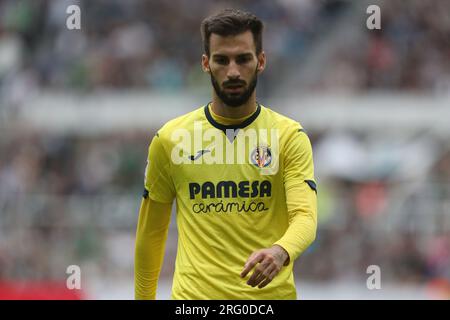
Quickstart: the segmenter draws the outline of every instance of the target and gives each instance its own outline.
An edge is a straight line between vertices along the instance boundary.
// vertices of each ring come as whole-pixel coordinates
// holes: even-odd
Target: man
[[[165,124],[157,133],[150,144],[145,179],[145,190],[140,209],[135,252],[135,299],[155,299],[158,279],[162,264],[173,198],[177,203],[178,248],[172,291],[172,299],[297,299],[293,271],[293,262],[315,239],[317,222],[316,195],[311,144],[300,124],[257,103],[255,89],[258,75],[265,69],[266,60],[262,45],[262,22],[254,15],[237,10],[228,9],[204,20],[201,26],[204,49],[201,68],[210,75],[213,89],[212,102]]]

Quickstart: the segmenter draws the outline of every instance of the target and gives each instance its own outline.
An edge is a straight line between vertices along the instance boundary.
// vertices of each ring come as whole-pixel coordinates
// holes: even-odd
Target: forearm
[[[159,276],[163,262],[165,247],[170,220],[171,204],[165,204],[156,202],[148,198],[142,200],[139,215],[139,219],[136,234],[135,257],[135,299],[155,299],[156,295],[157,285]]]
[[[315,191],[310,188],[307,184],[303,182],[290,187],[286,192],[289,217],[289,225],[283,236],[277,241],[274,244],[278,245],[285,249],[289,256],[287,263],[294,260],[306,250],[314,240],[316,236],[317,222],[317,197]]]

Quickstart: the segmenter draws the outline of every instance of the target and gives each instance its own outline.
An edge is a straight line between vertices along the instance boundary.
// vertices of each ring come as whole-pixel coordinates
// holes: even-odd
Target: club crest
[[[257,146],[253,151],[250,156],[250,159],[252,163],[256,166],[261,168],[266,167],[271,163],[272,159],[271,151],[269,147],[267,146]]]

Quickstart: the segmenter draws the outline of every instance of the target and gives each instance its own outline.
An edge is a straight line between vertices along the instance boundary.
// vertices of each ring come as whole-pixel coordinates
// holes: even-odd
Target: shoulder
[[[306,134],[306,132],[301,123],[297,120],[291,118],[287,116],[275,111],[268,107],[262,106],[262,111],[271,122],[273,127],[277,128],[280,132],[282,136],[288,136],[296,134],[302,132]]]

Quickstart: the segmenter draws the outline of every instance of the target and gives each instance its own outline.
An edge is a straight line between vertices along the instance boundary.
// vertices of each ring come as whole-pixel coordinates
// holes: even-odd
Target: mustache
[[[242,80],[229,80],[224,82],[223,83],[223,87],[226,88],[236,86],[244,86],[246,85],[246,81]]]

